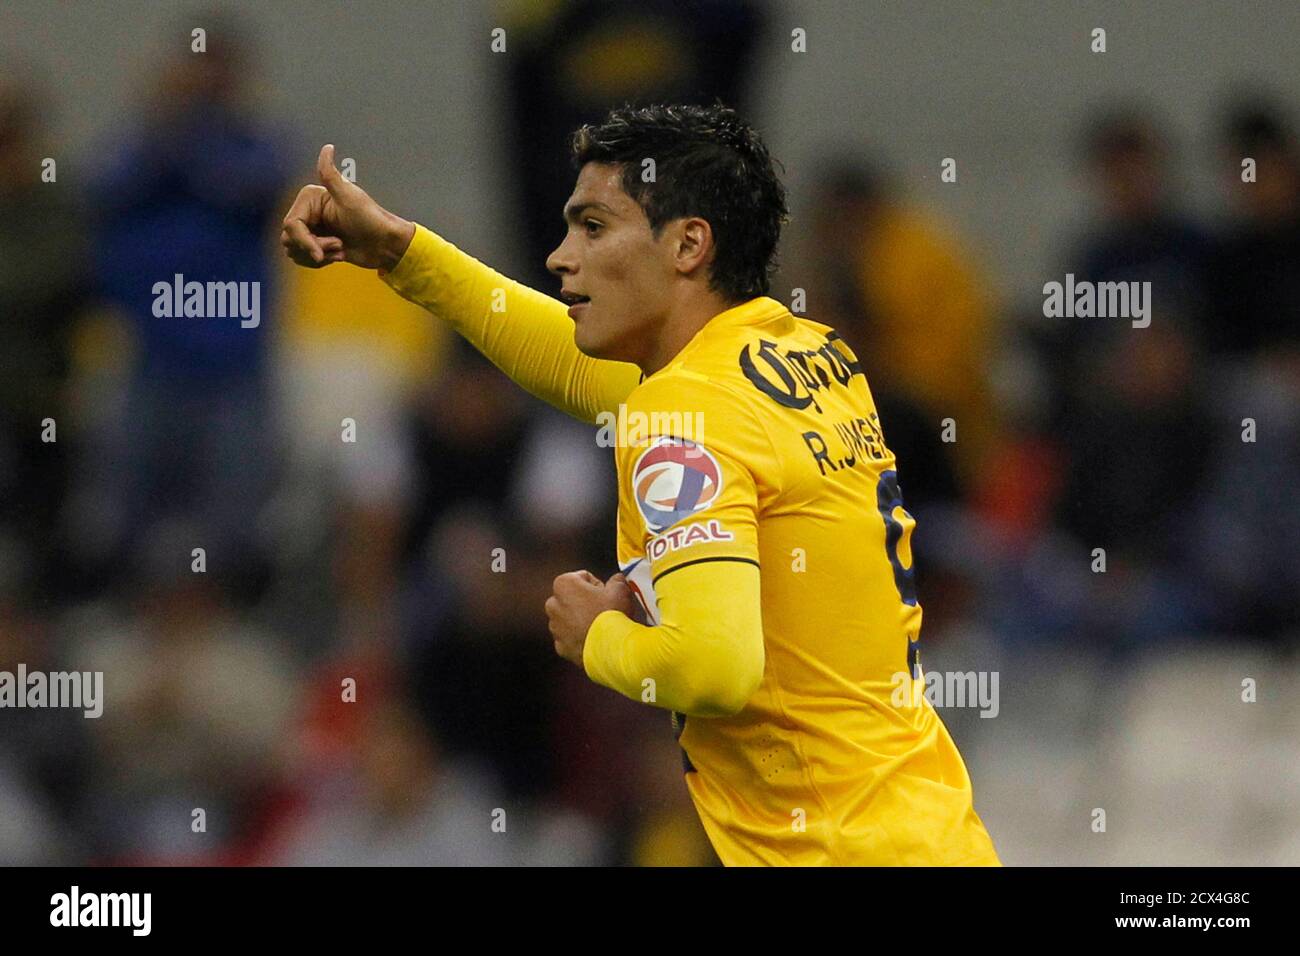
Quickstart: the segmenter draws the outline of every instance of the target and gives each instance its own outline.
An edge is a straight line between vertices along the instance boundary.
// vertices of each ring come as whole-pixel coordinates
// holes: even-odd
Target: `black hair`
[[[735,303],[768,294],[781,228],[788,219],[784,188],[774,169],[774,162],[756,131],[733,110],[718,102],[711,106],[677,105],[622,106],[611,110],[601,123],[583,125],[572,136],[571,159],[578,170],[590,162],[622,166],[622,188],[644,209],[655,237],[670,220],[697,216],[710,222],[716,248],[709,278],[709,288]],[[643,161],[654,159],[654,181],[643,180]]]

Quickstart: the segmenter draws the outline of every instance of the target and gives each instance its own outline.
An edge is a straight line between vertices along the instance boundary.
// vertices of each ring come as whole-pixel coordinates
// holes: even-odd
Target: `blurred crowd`
[[[234,30],[205,54],[160,63],[152,91],[101,150],[91,185],[41,181],[49,105],[39,83],[15,75],[0,82],[0,669],[104,671],[104,717],[59,710],[5,711],[0,720],[0,863],[709,864],[715,861],[683,787],[667,715],[601,690],[553,653],[542,608],[554,575],[577,568],[613,572],[614,463],[589,429],[541,405],[368,273],[341,265],[312,273],[278,258],[277,225],[313,151],[257,112],[245,93],[255,54]],[[795,213],[774,295],[805,289],[810,317],[836,327],[863,361],[914,517],[926,648],[984,633],[1001,651],[1082,646],[1115,663],[1164,644],[1251,643],[1293,651],[1300,633],[1300,513],[1286,491],[1300,484],[1300,152],[1285,108],[1248,97],[1226,108],[1212,161],[1221,168],[1226,218],[1203,222],[1182,209],[1178,154],[1157,117],[1134,107],[1099,111],[1079,132],[1077,155],[1093,192],[1095,220],[1049,280],[1151,281],[1154,320],[1046,318],[1036,290],[999,290],[975,250],[937,211],[920,207],[877,157],[826,155],[809,208]],[[709,77],[709,46],[665,73],[592,69],[578,85],[554,44],[583,44],[572,23],[533,24],[537,57],[505,95],[516,142],[551,142],[562,160],[563,131],[631,91],[666,99],[720,93],[744,109],[743,65],[754,21],[733,18],[736,71]],[[152,286],[181,273],[187,280],[260,283],[263,321],[156,317]],[[529,185],[543,167],[521,148],[515,200],[529,208],[534,269],[552,244],[571,171],[546,168],[554,182]],[[615,45],[619,25],[586,14],[580,22]]]
[[[1156,117],[1128,105],[1099,110],[1079,133],[1077,159],[1091,191],[1092,222],[1080,235],[1065,237],[1066,259],[1042,282],[1150,283],[1153,317],[1147,328],[1118,317],[1049,317],[1042,297],[996,290],[968,247],[935,215],[911,205],[887,173],[855,156],[828,162],[817,202],[806,274],[818,277],[817,318],[837,327],[862,357],[899,467],[904,495],[922,530],[919,575],[959,575],[975,588],[933,587],[931,595],[970,594],[1004,640],[1080,640],[1121,653],[1163,638],[1202,634],[1242,635],[1289,645],[1300,633],[1300,512],[1278,495],[1300,481],[1300,153],[1285,111],[1265,99],[1247,97],[1226,107],[1213,156],[1228,213],[1221,221],[1200,222],[1179,206],[1180,161]],[[1101,560],[1106,571],[1080,577],[1076,569]],[[978,541],[980,561],[961,548]]]

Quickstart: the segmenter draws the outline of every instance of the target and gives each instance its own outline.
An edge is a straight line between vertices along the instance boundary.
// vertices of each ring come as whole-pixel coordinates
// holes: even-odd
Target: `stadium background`
[[[0,669],[104,670],[108,702],[99,721],[64,711],[0,711],[0,863],[710,863],[684,788],[667,718],[595,687],[552,654],[541,607],[556,572],[613,567],[613,463],[588,430],[540,406],[367,275],[347,267],[295,272],[276,254],[276,224],[323,142],[335,142],[372,196],[502,270],[555,292],[539,263],[560,237],[567,132],[619,100],[726,98],[754,120],[785,167],[792,209],[774,296],[805,289],[810,317],[837,325],[862,356],[914,516],[926,670],[999,672],[999,714],[942,708],[973,777],[977,807],[1007,864],[1300,863],[1300,511],[1290,498],[1300,483],[1300,154],[1295,141],[1300,11],[1293,3],[1005,4],[752,3],[228,3],[212,11],[145,4],[16,3],[0,12]],[[142,289],[201,270],[265,283],[261,327],[148,318]],[[1153,281],[1154,321],[1044,319],[1042,285],[1066,277]],[[1258,158],[1259,183],[1240,183],[1241,156]],[[193,27],[207,29],[208,54],[188,52]],[[42,158],[57,159],[57,182],[39,182]],[[43,418],[57,420],[57,444],[38,440]],[[959,423],[956,444],[938,440],[945,417]],[[191,573],[191,548],[202,546],[209,571]],[[1090,52],[1092,28],[1105,27],[1107,52]],[[940,181],[943,158],[957,160],[958,182]],[[346,677],[358,681],[355,705],[338,699]],[[1258,681],[1258,703],[1242,702],[1242,679]],[[507,573],[490,571],[493,548],[505,548]],[[357,442],[340,441],[342,419],[356,420]],[[1258,441],[1240,440],[1245,417],[1257,420]],[[506,53],[491,52],[493,28],[505,28]],[[807,52],[791,51],[793,29],[806,30]]]

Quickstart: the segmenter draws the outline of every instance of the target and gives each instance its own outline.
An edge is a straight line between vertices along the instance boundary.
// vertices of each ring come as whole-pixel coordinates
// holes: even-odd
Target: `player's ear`
[[[707,221],[698,217],[691,217],[679,221],[676,249],[676,259],[679,272],[690,273],[707,263],[713,249],[713,239],[711,227]]]

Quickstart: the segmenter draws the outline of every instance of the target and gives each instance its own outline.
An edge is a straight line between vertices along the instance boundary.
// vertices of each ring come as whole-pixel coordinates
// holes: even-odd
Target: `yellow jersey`
[[[916,650],[922,616],[913,578],[910,542],[913,520],[904,509],[893,453],[889,452],[867,381],[855,356],[831,328],[792,315],[782,304],[764,296],[715,316],[667,366],[633,389],[620,416],[618,560],[652,615],[657,615],[655,587],[684,566],[715,561],[746,562],[759,567],[765,666],[761,683],[738,715],[703,718],[674,714],[690,792],[718,854],[725,863],[972,864],[998,862],[992,842],[973,808],[971,783],[959,753],[935,709],[923,698],[897,707],[901,674],[920,674]]]

